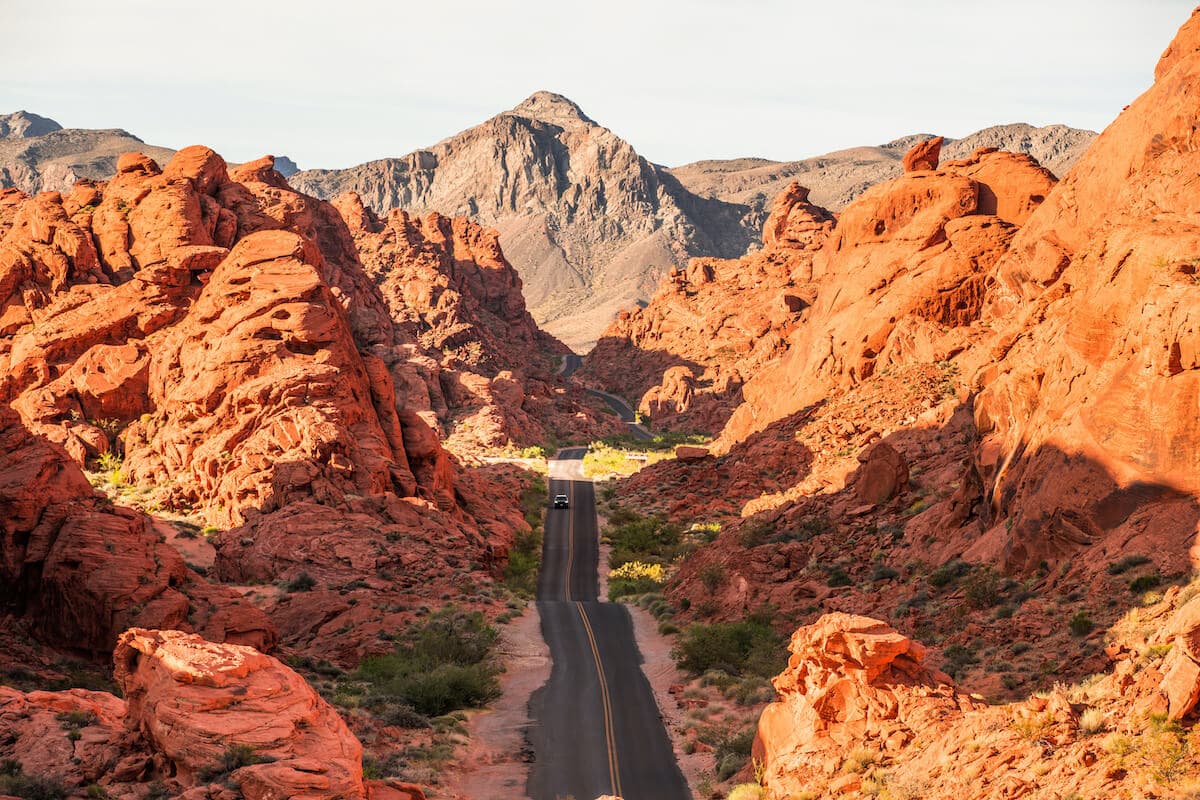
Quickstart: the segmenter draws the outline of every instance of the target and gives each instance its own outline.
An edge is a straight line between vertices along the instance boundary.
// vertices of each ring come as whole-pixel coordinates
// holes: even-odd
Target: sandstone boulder
[[[199,637],[169,630],[156,631],[134,628],[121,635],[114,656],[117,680],[126,698],[129,725],[147,739],[151,748],[173,765],[176,775],[189,782],[205,769],[221,763],[229,747],[248,747],[261,762],[238,768],[230,777],[239,783],[242,794],[250,800],[284,797],[299,798],[366,797],[361,768],[362,746],[335,712],[301,677],[276,660],[251,648],[209,642]]]
[[[903,168],[906,173],[917,171],[924,171],[937,170],[939,163],[939,158],[944,138],[939,136],[934,138],[922,141],[912,147],[905,155],[902,161]]]

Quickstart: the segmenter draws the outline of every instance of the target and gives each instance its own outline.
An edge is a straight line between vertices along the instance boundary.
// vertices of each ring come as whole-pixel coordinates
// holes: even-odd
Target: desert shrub
[[[1092,736],[1105,730],[1107,725],[1106,717],[1102,710],[1093,707],[1085,710],[1080,716],[1078,722],[1078,728],[1081,733],[1087,736]]]
[[[682,532],[679,526],[660,516],[641,517],[630,512],[633,518],[614,523],[614,516],[609,517],[609,527],[606,534],[612,546],[608,565],[613,569],[629,561],[665,564],[670,563],[681,552]]]
[[[665,572],[662,564],[652,564],[636,561],[623,564],[609,573],[608,594],[610,601],[624,596],[644,594],[650,592],[656,592],[666,580]]]
[[[1127,556],[1117,561],[1110,563],[1107,569],[1108,574],[1113,575],[1119,575],[1131,569],[1152,562],[1148,556],[1134,554]]]
[[[1048,712],[1021,715],[1014,718],[1011,724],[1012,730],[1022,739],[1029,741],[1041,738],[1047,734],[1054,724],[1054,715]]]
[[[893,568],[885,564],[880,563],[876,565],[872,573],[872,580],[876,582],[895,579],[899,576],[899,572]]]
[[[519,504],[524,518],[531,527],[538,527],[542,522],[548,500],[548,486],[541,480],[531,480],[522,491],[519,500]]]
[[[19,772],[13,775],[0,775],[0,793],[29,800],[63,800],[68,796],[68,792],[61,780],[55,777],[41,776],[29,776]]]
[[[966,601],[972,608],[979,609],[989,608],[996,605],[999,601],[1001,593],[999,577],[989,565],[973,570],[966,582],[964,594]]]
[[[1162,578],[1156,572],[1151,574],[1143,575],[1133,579],[1129,584],[1129,590],[1133,593],[1139,593],[1147,591],[1160,585]]]
[[[504,569],[504,584],[514,593],[523,597],[532,597],[536,592],[537,580],[540,567],[543,538],[543,531],[540,522],[529,531],[518,533],[509,552],[508,561]]]
[[[758,520],[760,521],[746,521],[738,532],[738,540],[742,547],[750,549],[766,544],[773,531],[773,527],[769,522]]]
[[[223,754],[216,763],[203,768],[198,771],[198,777],[205,781],[215,781],[244,767],[274,761],[273,757],[257,753],[252,746],[245,744],[235,744],[227,747]]]
[[[316,587],[316,580],[306,572],[302,571],[294,578],[285,584],[283,588],[289,593],[296,592],[307,592]]]
[[[701,582],[709,592],[714,592],[725,582],[726,576],[724,567],[718,563],[711,563],[706,565],[700,570],[699,575]]]
[[[364,660],[352,678],[365,686],[368,696],[388,698],[397,705],[407,706],[424,717],[440,716],[456,709],[481,706],[498,696],[497,668],[494,662],[493,650],[498,633],[478,612],[463,612],[453,607],[438,612],[402,636],[393,653]]]
[[[754,783],[744,783],[734,787],[727,796],[727,800],[760,800],[763,796],[763,791],[762,787]]]
[[[680,637],[674,654],[681,668],[697,675],[713,670],[719,670],[733,675],[769,678],[779,673],[787,663],[783,640],[767,621],[757,616],[743,621],[723,623],[695,623],[687,627]]]
[[[843,568],[838,566],[834,566],[827,569],[826,584],[830,587],[840,587],[852,585],[853,581]]]
[[[841,771],[846,774],[862,774],[879,762],[879,752],[867,748],[856,748],[847,755],[842,764]]]
[[[56,719],[59,723],[61,728],[68,731],[77,731],[88,726],[96,724],[97,718],[93,712],[88,711],[76,710],[77,711],[63,712],[56,715]]]
[[[971,568],[969,564],[957,558],[935,569],[929,576],[928,581],[930,585],[936,588],[942,588],[950,585],[969,572]]]
[[[753,743],[757,730],[756,725],[752,725],[742,730],[726,735],[717,742],[714,748],[714,760],[717,766],[717,776],[719,780],[727,780],[741,770],[745,765],[751,754]]]
[[[1069,623],[1069,628],[1072,635],[1078,637],[1082,637],[1091,633],[1095,626],[1089,614],[1085,611],[1078,611],[1071,619]]]

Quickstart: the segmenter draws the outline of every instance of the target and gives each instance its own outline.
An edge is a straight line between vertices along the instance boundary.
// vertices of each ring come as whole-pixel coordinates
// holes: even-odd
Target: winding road
[[[532,724],[529,737],[535,756],[527,788],[532,800],[591,800],[603,794],[615,794],[627,800],[689,800],[691,795],[679,769],[649,683],[643,673],[629,613],[623,604],[598,601],[598,534],[593,483],[582,475],[583,448],[564,449],[550,464],[550,495],[568,494],[570,509],[548,509],[537,598],[543,636],[550,649],[553,665],[550,679],[529,701]]]
[[[632,435],[637,439],[650,440],[653,436],[650,431],[637,421],[636,414],[624,399],[612,394],[599,390],[583,387],[585,392],[605,402],[618,416],[626,425]],[[583,360],[581,356],[572,354],[564,356],[560,372],[564,377],[568,378],[582,366]]]

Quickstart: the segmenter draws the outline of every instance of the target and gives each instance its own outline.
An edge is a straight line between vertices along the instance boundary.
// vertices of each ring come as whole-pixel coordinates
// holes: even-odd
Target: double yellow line
[[[593,629],[582,602],[574,601],[583,625],[594,659],[601,696],[610,782],[613,795],[623,796],[620,780],[618,757],[615,738],[615,727],[610,694],[600,653]],[[567,538],[567,553],[564,584],[564,600],[571,602],[571,577],[574,555],[574,517],[575,511],[574,480],[571,479],[568,490],[570,511],[568,519]]]
[[[582,603],[576,601],[576,606],[584,627],[595,661],[601,694],[610,780],[614,796],[623,797],[620,780],[618,759],[615,741],[615,730],[611,702],[605,674],[600,654],[592,627]]]

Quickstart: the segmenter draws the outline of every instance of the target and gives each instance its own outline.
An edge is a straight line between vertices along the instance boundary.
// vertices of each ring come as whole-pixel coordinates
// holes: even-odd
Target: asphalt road
[[[531,742],[535,760],[527,788],[532,800],[591,800],[603,794],[615,794],[627,800],[690,800],[691,796],[677,764],[650,687],[642,671],[629,613],[622,604],[597,601],[598,535],[593,484],[582,476],[583,447],[561,451],[559,460],[551,462],[550,495],[568,494],[571,509],[548,509],[537,601],[544,637],[549,646],[553,663],[550,680],[531,697]]]
[[[636,415],[633,409],[622,398],[606,392],[584,387],[587,393],[604,401],[619,417],[626,425],[632,435],[636,438],[649,441],[653,436],[646,428],[636,422]],[[582,357],[574,354],[564,357],[561,373],[568,378],[578,369],[582,366]]]

